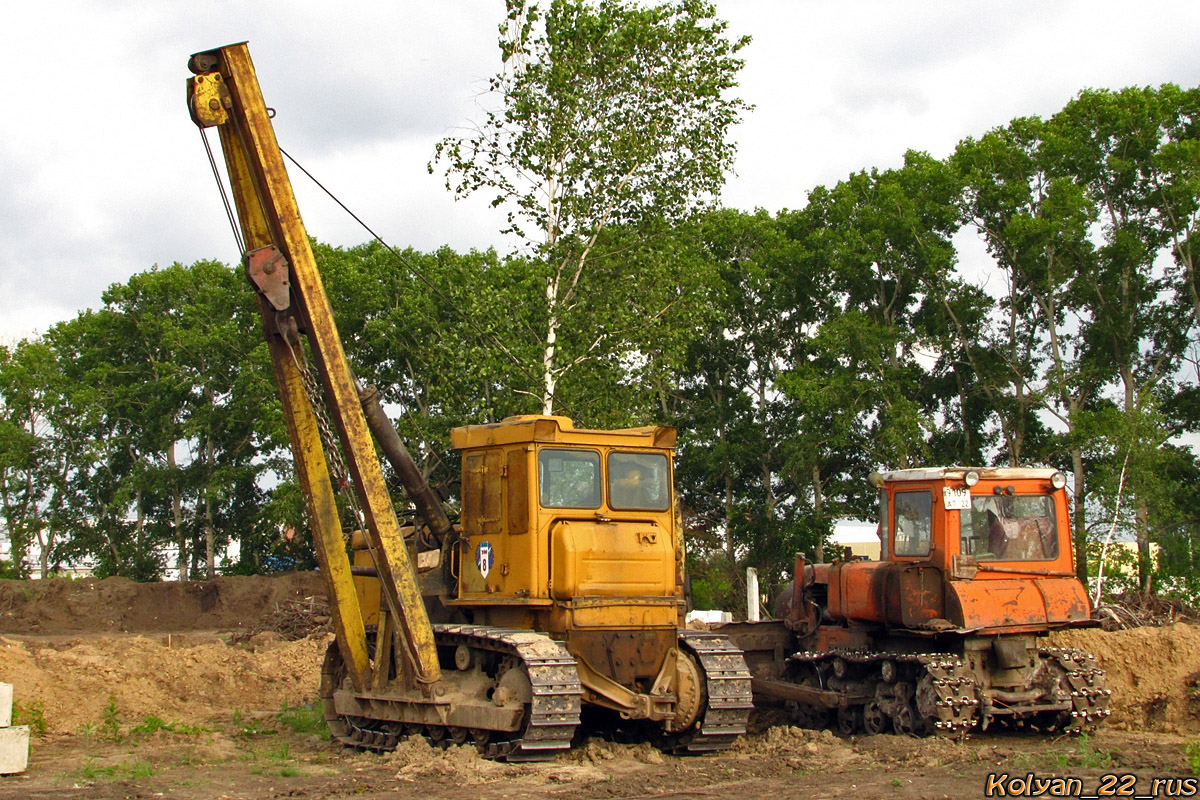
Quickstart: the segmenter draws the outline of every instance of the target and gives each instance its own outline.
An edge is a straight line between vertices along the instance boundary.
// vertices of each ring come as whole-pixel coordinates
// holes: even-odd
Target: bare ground
[[[291,642],[271,633],[245,634],[266,626],[281,607],[321,591],[312,574],[265,579],[228,579],[216,589],[101,582],[60,582],[63,586],[0,583],[0,679],[14,684],[22,718],[45,729],[34,741],[28,772],[0,779],[0,798],[255,798],[300,797],[478,798],[825,797],[951,798],[984,796],[989,774],[1079,777],[1086,792],[1102,787],[1105,775],[1134,774],[1137,792],[1150,793],[1155,779],[1191,776],[1184,748],[1200,735],[1200,716],[1189,680],[1200,668],[1200,628],[1186,625],[1110,633],[1083,631],[1057,636],[1057,643],[1092,650],[1109,671],[1115,712],[1109,724],[1090,736],[1048,739],[1009,732],[977,734],[964,741],[880,736],[846,739],[787,726],[767,712],[754,717],[754,731],[728,753],[697,757],[666,757],[646,745],[617,744],[594,739],[544,765],[507,765],[483,761],[470,749],[433,750],[422,741],[407,742],[388,757],[357,753],[333,746],[310,730],[320,714],[302,708],[315,700],[319,663],[328,638],[322,633]]]

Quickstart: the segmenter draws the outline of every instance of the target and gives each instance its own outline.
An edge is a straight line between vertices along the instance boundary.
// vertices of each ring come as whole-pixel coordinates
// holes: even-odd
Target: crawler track
[[[393,750],[402,739],[420,734],[434,744],[474,744],[486,758],[511,761],[537,761],[551,759],[557,752],[568,749],[579,719],[581,690],[574,660],[562,644],[534,631],[463,625],[434,625],[437,646],[453,650],[465,645],[475,657],[486,659],[493,665],[493,686],[481,689],[493,689],[505,671],[517,669],[527,674],[531,697],[518,730],[490,730],[419,722],[421,701],[397,697],[388,702],[393,720],[341,715],[335,708],[334,691],[347,688],[342,660],[335,643],[331,643],[323,665],[321,692],[325,716],[335,740],[349,747],[383,752]],[[453,682],[453,671],[446,675]]]
[[[843,650],[825,652],[801,652],[789,659],[801,668],[801,677],[817,688],[828,689],[844,693],[847,702],[837,711],[837,727],[846,735],[858,732],[879,733],[891,729],[911,735],[939,734],[954,735],[963,733],[974,727],[976,710],[979,706],[975,682],[960,657],[942,653],[921,654]],[[821,715],[808,713],[806,719],[821,719]]]
[[[476,650],[485,650],[520,660],[528,674],[532,690],[532,700],[520,737],[501,742],[490,742],[480,750],[486,757],[511,761],[538,761],[552,759],[556,752],[569,749],[574,732],[580,721],[580,705],[582,692],[574,659],[562,644],[542,634],[528,630],[462,625],[435,625],[434,629],[439,646],[464,644]]]
[[[1072,709],[1068,712],[1061,712],[1056,719],[1050,720],[1050,727],[1072,732],[1083,732],[1096,726],[1113,713],[1108,707],[1112,693],[1107,687],[1106,672],[1100,668],[1094,656],[1082,650],[1059,648],[1039,648],[1038,654],[1053,665],[1057,678],[1056,694],[1069,694]]]
[[[705,682],[706,707],[696,725],[684,732],[668,737],[662,746],[665,751],[679,754],[720,751],[728,749],[738,737],[746,732],[746,721],[752,708],[751,677],[742,653],[727,637],[712,633],[680,630],[680,646],[698,659]]]
[[[978,725],[985,729],[994,722],[1030,723],[1044,732],[1080,733],[1094,727],[1111,713],[1107,708],[1112,692],[1106,688],[1105,673],[1090,654],[1083,651],[1041,647],[1036,651],[1040,663],[1031,674],[1036,679],[1027,692],[1029,696],[1018,701],[1003,702],[1006,692],[988,689],[959,656],[945,653],[922,654],[841,650],[797,653],[788,660],[793,665],[791,679],[800,685],[841,694],[841,706],[834,711],[806,706],[796,707],[797,720],[810,727],[822,727],[832,721],[842,733],[895,731],[911,735],[963,735]]]

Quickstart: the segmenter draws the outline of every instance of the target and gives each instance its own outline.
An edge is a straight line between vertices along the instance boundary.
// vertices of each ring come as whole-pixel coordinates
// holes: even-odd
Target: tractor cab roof
[[[532,443],[547,443],[565,445],[630,447],[664,449],[674,449],[676,442],[676,429],[669,426],[652,426],[611,430],[594,430],[575,427],[572,420],[566,417],[542,415],[523,415],[506,418],[500,422],[454,428],[451,432],[451,446],[459,450],[505,445]]]
[[[963,481],[967,472],[975,471],[981,480],[1019,480],[1023,479],[1048,480],[1059,471],[1052,468],[1006,467],[981,467],[949,466],[945,467],[917,468],[889,471],[878,473],[881,482],[907,482],[940,480],[951,481]]]

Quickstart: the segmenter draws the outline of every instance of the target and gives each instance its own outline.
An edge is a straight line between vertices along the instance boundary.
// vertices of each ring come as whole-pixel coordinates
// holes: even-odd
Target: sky
[[[488,78],[500,68],[496,38],[504,0],[220,2],[186,3],[169,0],[44,0],[39,3],[5,3],[0,13],[10,67],[0,128],[0,344],[11,344],[100,303],[103,290],[153,266],[213,259],[233,263],[239,258],[197,130],[185,110],[186,59],[195,52],[247,39],[281,144],[394,246],[512,249],[500,232],[504,219],[482,196],[455,202],[440,176],[426,172],[436,142],[482,117],[478,106]],[[738,162],[721,199],[730,208],[802,208],[809,191],[863,169],[897,167],[909,148],[945,157],[957,142],[1026,115],[1050,116],[1082,89],[1162,84],[1200,85],[1200,59],[1195,58],[1200,2],[1023,1],[1019,2],[716,0],[732,35],[751,35],[739,94],[756,107],[737,130]],[[369,236],[302,176],[292,175],[309,234],[331,244],[352,246]]]

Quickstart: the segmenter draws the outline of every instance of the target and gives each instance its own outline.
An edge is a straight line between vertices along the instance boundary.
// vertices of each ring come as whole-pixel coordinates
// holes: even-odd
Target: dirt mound
[[[434,749],[423,737],[410,737],[399,744],[395,751],[385,756],[386,764],[397,769],[396,777],[400,780],[411,781],[419,778],[438,777],[451,778],[460,783],[471,784],[489,783],[523,774],[528,768],[484,760],[473,745],[450,747],[444,750]]]
[[[13,684],[15,701],[27,709],[39,703],[50,733],[76,733],[88,725],[102,724],[110,697],[122,723],[138,723],[151,714],[171,723],[197,724],[210,720],[228,720],[234,711],[278,711],[283,703],[294,707],[315,700],[327,639],[323,635],[289,643],[264,635],[253,650],[229,646],[215,637],[192,636],[152,639],[140,636],[105,637],[51,644],[0,638],[0,680]]]
[[[1113,690],[1111,705],[1113,712],[1108,724],[1122,730],[1151,730],[1170,733],[1188,733],[1200,731],[1200,710],[1194,698],[1195,690],[1187,686],[1188,678],[1200,668],[1200,627],[1181,623],[1165,627],[1139,628],[1109,632],[1093,629],[1058,632],[1050,637],[1055,646],[1084,649],[1096,656],[1108,673],[1108,687]]]
[[[412,737],[401,742],[393,752],[385,756],[387,765],[397,769],[396,779],[408,782],[432,779],[447,780],[457,785],[473,785],[503,782],[509,785],[543,786],[547,784],[589,784],[611,780],[615,773],[635,772],[648,765],[662,765],[666,758],[649,743],[621,744],[592,738],[576,749],[558,754],[552,762],[531,764],[511,764],[489,761],[481,757],[474,746],[453,746],[443,749],[434,749],[424,738]]]
[[[208,630],[244,630],[263,625],[281,606],[325,595],[321,579],[316,571],[269,576],[230,576],[207,581],[136,583],[123,578],[25,581],[0,580],[0,635],[66,635],[82,633],[131,632],[170,632]]]
[[[786,760],[794,766],[835,771],[862,759],[849,743],[837,737],[829,730],[816,731],[783,725],[770,728],[761,734],[744,736],[734,744],[734,753],[754,758],[766,757]]]
[[[665,761],[662,752],[647,742],[631,744],[618,743],[592,737],[581,746],[559,757],[567,762],[582,765],[602,766],[609,762],[627,760],[648,764],[661,764]]]
[[[0,679],[15,684],[19,703],[41,703],[52,731],[70,732],[100,720],[111,692],[118,709],[133,722],[150,713],[178,721],[230,714],[234,709],[278,710],[281,703],[298,704],[314,698],[326,636],[309,637],[290,644],[281,640],[304,634],[303,625],[328,615],[319,574],[308,572],[266,577],[227,577],[205,582],[137,584],[123,579],[90,580],[0,581]],[[1112,728],[1177,733],[1200,733],[1200,627],[1183,623],[1161,628],[1139,628],[1109,632],[1092,629],[1054,633],[1053,645],[1082,648],[1096,655],[1107,672],[1112,691]],[[751,754],[799,749],[833,766],[860,756],[831,737],[762,719],[752,726],[763,735],[747,737],[738,747]],[[656,753],[631,753],[594,740],[571,754],[567,767],[607,769],[617,760],[651,764]],[[128,631],[151,636],[127,636]]]

